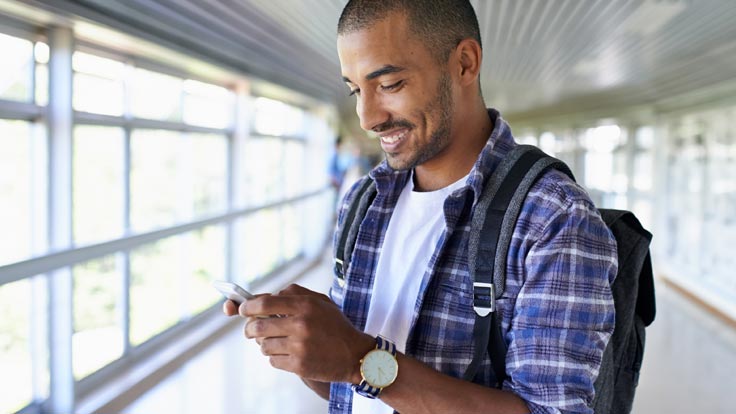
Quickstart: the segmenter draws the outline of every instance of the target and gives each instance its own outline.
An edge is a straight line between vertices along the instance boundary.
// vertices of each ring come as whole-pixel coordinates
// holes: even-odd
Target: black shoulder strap
[[[472,380],[477,373],[486,351],[488,351],[496,378],[497,386],[501,387],[506,376],[505,365],[506,345],[494,301],[504,293],[506,274],[506,259],[514,228],[528,191],[541,175],[550,168],[555,168],[567,174],[574,180],[573,174],[563,162],[549,156],[536,147],[524,145],[519,145],[510,151],[486,182],[482,195],[474,210],[471,228],[481,230],[471,230],[468,253],[470,272],[474,282],[474,309],[476,313],[474,332],[475,345],[473,358],[464,375],[465,379]]]
[[[354,196],[349,200],[349,204],[346,216],[338,230],[338,237],[337,245],[335,249],[335,264],[334,271],[339,283],[344,284],[345,280],[345,276],[356,240],[358,230],[369,205],[375,197],[376,193],[375,183],[372,178],[366,176],[355,191]]]

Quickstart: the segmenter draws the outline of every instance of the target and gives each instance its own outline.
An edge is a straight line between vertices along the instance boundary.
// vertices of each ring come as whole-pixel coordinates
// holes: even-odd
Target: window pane
[[[91,75],[77,73],[74,75],[73,98],[73,106],[75,110],[106,115],[119,116],[123,114],[123,86],[122,81],[111,80]]]
[[[40,64],[36,66],[36,71],[35,100],[37,105],[44,106],[48,104],[48,66],[44,64]]]
[[[22,39],[2,34],[0,34],[0,49],[3,55],[3,61],[0,65],[0,99],[27,101],[31,98],[31,94],[33,59],[33,43],[27,40]]]
[[[124,340],[120,317],[122,277],[117,265],[115,256],[111,255],[74,266],[73,271],[74,284],[73,297],[73,321],[74,325],[73,342],[73,372],[76,379],[82,378],[118,358],[122,355]]]
[[[27,258],[30,253],[31,241],[31,153],[30,148],[31,126],[28,122],[4,120],[0,120],[0,227],[6,236],[0,238],[0,265]]]
[[[122,129],[113,127],[89,126],[79,126],[74,129],[73,158],[73,212],[74,240],[77,245],[118,237],[123,233],[124,189],[124,137]]]
[[[189,203],[190,198],[185,195],[191,190],[191,183],[187,186],[181,184],[185,177],[179,174],[179,158],[178,153],[181,149],[181,139],[179,133],[155,130],[136,130],[132,133],[131,144],[131,227],[136,230],[141,230],[170,225],[191,215]]]
[[[184,97],[184,106],[183,119],[185,123],[215,128],[226,128],[231,125],[234,111],[234,101],[232,93],[226,89],[218,86],[192,80],[185,80],[184,85],[185,94]]]
[[[130,326],[131,344],[137,345],[177,323],[183,318],[189,317],[211,306],[222,298],[210,285],[212,280],[225,278],[225,229],[217,225],[185,234],[168,238],[136,249],[131,252]]]
[[[73,105],[75,110],[114,116],[123,115],[124,93],[123,78],[124,66],[121,62],[76,51],[73,55],[74,80],[73,91]]]
[[[216,227],[208,227],[192,233],[189,238],[189,245],[187,257],[191,258],[191,272],[189,272],[189,284],[187,288],[187,310],[191,316],[208,308],[221,299],[220,295],[210,286],[213,280],[225,280],[226,244],[224,227],[218,226]]]
[[[301,202],[299,205],[290,205],[282,208],[282,218],[283,234],[282,238],[283,242],[283,259],[288,260],[293,259],[301,253],[302,241],[302,232],[300,214],[302,211],[303,206]]]
[[[136,117],[170,121],[180,121],[181,115],[182,79],[163,74],[140,69],[135,69],[132,80],[131,95],[131,108],[132,114]]]
[[[284,189],[286,197],[294,197],[299,195],[305,193],[305,173],[304,168],[305,150],[303,142],[292,142],[285,143],[284,162],[282,167],[284,170]]]
[[[260,97],[255,100],[255,116],[254,128],[257,133],[261,134],[277,136],[301,136],[304,128],[304,111],[298,108],[291,106],[279,101]]]
[[[282,198],[284,193],[283,182],[284,167],[283,156],[283,140],[275,138],[264,138],[258,137],[247,141],[246,148],[249,162],[246,166],[246,195],[249,205],[259,205]]]
[[[0,350],[0,390],[0,412],[7,413],[15,412],[30,403],[33,397],[32,379],[33,371],[31,349],[31,287],[30,280],[26,279],[0,286]]]
[[[182,254],[182,239],[178,237],[172,237],[136,249],[131,252],[130,321],[130,340],[133,345],[138,345],[155,335],[177,323],[183,313],[183,299],[184,287],[182,275],[186,256]]]
[[[188,170],[192,171],[192,183],[194,210],[195,216],[225,210],[227,206],[227,139],[224,135],[206,134],[189,134],[187,142],[191,145],[191,155],[192,167]]]
[[[237,228],[238,236],[242,243],[242,248],[238,254],[238,267],[235,272],[238,282],[248,283],[272,271],[279,263],[281,252],[281,218],[277,210],[267,208],[238,221]]]

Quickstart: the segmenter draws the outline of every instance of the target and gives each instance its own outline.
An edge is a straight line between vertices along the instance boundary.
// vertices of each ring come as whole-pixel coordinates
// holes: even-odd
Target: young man
[[[473,355],[473,291],[469,270],[467,248],[472,213],[484,184],[506,153],[515,145],[508,125],[495,110],[486,109],[479,82],[482,51],[476,16],[468,0],[357,0],[347,3],[338,26],[338,51],[344,80],[356,100],[356,109],[364,130],[377,132],[387,160],[370,173],[379,190],[361,225],[345,283],[335,281],[329,298],[293,285],[276,295],[259,297],[240,306],[240,316],[283,314],[285,318],[249,319],[244,336],[256,339],[273,366],[298,374],[317,394],[329,399],[331,413],[511,413],[589,413],[602,353],[614,327],[614,310],[610,287],[617,268],[615,241],[584,191],[561,173],[550,171],[535,184],[525,201],[508,254],[506,292],[497,304],[508,349],[506,365],[508,377],[501,390],[493,387],[495,380],[488,355],[472,383],[461,379]],[[348,192],[338,221],[344,222],[344,208],[356,195]],[[239,311],[228,301],[224,311],[231,316]]]

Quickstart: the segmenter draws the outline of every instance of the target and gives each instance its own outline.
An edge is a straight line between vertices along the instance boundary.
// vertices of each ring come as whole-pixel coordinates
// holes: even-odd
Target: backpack
[[[507,350],[494,302],[504,294],[506,275],[506,259],[516,221],[529,189],[550,167],[559,170],[575,181],[573,174],[564,162],[549,156],[536,147],[527,145],[518,145],[511,150],[488,179],[473,214],[468,250],[469,272],[474,281],[474,309],[477,315],[474,327],[475,354],[464,375],[465,380],[472,381],[488,351],[499,389],[506,376],[505,363]],[[633,213],[621,210],[599,209],[602,218],[617,241],[618,270],[612,289],[616,317],[614,331],[603,354],[599,374],[594,384],[595,396],[592,407],[596,414],[630,414],[641,366],[645,342],[645,327],[652,323],[656,312],[653,276],[649,247],[653,235],[643,228]],[[344,284],[344,279],[360,225],[376,194],[375,183],[369,177],[361,183],[348,207],[346,218],[338,230],[335,263],[335,274],[340,284]]]

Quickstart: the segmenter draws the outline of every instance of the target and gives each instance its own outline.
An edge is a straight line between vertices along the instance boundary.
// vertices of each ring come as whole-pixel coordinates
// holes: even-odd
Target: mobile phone
[[[255,298],[255,296],[243,288],[236,284],[231,282],[217,280],[212,282],[212,286],[218,290],[226,298],[236,303],[236,305],[240,305],[247,300]]]

